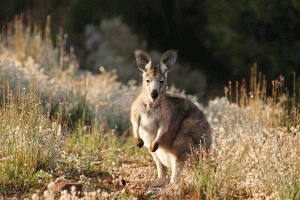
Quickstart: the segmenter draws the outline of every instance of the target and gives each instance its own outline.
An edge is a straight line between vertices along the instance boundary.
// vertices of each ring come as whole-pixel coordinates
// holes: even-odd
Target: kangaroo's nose
[[[158,96],[158,92],[155,90],[154,89],[151,93],[151,97],[154,99],[156,99]]]

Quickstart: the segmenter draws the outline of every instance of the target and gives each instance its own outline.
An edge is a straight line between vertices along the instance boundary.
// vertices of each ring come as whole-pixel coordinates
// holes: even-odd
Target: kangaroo
[[[172,170],[170,184],[174,184],[178,183],[179,176],[184,166],[184,162],[187,160],[188,154],[192,153],[192,149],[200,149],[200,144],[208,151],[211,145],[211,135],[210,126],[203,113],[189,100],[185,98],[170,95],[165,93],[167,85],[167,73],[171,70],[177,59],[177,50],[170,50],[163,54],[159,64],[153,65],[150,56],[145,52],[141,50],[136,50],[135,55],[138,68],[142,71],[143,75],[142,89],[132,104],[131,109],[131,120],[135,139],[137,147],[141,148],[145,145],[149,150],[156,163],[158,172],[158,177],[165,180],[169,166]]]

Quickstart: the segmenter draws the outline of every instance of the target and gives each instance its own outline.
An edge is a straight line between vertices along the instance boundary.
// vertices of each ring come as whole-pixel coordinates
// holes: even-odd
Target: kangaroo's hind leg
[[[173,158],[172,156],[172,172],[171,177],[170,184],[177,184],[178,182],[183,168],[184,162],[180,161],[175,155]]]
[[[204,148],[207,152],[210,148],[211,146],[211,132],[209,123],[205,119],[201,120],[195,119],[188,119],[187,121],[186,119],[182,125],[182,126],[186,128],[186,133],[187,133],[193,138],[194,142],[198,145],[197,147],[199,148],[200,143]]]
[[[177,184],[179,180],[181,173],[184,169],[185,163],[188,159],[189,155],[192,153],[192,149],[199,148],[199,147],[195,142],[193,138],[188,134],[184,132],[179,132],[172,144],[172,152],[173,156],[172,157],[172,172],[170,184]]]
[[[160,186],[164,184],[165,184],[166,180],[167,172],[168,172],[168,168],[164,165],[162,163],[158,156],[157,157],[156,153],[151,153],[156,163],[157,168],[158,172],[158,184],[157,182],[156,186]]]

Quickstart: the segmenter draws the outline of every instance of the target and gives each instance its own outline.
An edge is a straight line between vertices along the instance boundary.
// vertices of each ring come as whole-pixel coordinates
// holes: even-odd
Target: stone
[[[71,189],[74,185],[75,189],[77,195],[79,191],[81,194],[83,186],[81,183],[75,183],[65,182],[61,182],[59,183],[58,183],[55,190],[56,190],[56,192],[60,193],[62,191],[67,190],[69,194],[70,193],[71,195]]]

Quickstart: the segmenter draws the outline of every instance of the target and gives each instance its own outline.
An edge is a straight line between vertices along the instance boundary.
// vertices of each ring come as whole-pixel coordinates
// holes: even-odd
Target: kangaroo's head
[[[161,94],[164,92],[167,85],[167,74],[172,68],[176,61],[177,57],[177,51],[175,50],[170,50],[163,54],[159,64],[155,65],[153,64],[149,55],[145,52],[141,50],[136,50],[135,53],[137,64],[139,68],[143,73],[143,88],[147,93],[152,101],[154,102],[159,96]]]

